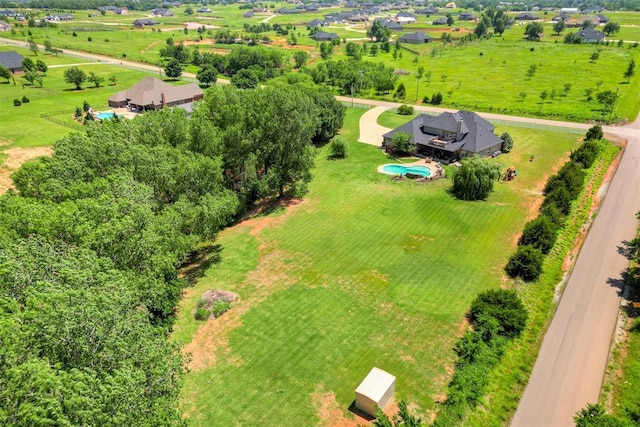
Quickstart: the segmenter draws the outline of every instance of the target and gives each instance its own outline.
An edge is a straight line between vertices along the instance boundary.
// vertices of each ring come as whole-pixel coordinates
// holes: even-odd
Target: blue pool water
[[[112,119],[115,115],[115,113],[113,112],[98,112],[96,116],[97,119],[104,120]]]
[[[382,171],[388,174],[399,174],[403,175],[407,173],[410,173],[427,177],[431,175],[430,169],[424,166],[405,166],[397,164],[391,164],[383,166]]]

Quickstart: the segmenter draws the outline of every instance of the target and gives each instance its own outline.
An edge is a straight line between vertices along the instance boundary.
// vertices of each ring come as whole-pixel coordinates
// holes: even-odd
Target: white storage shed
[[[375,416],[376,406],[383,410],[392,399],[395,389],[396,377],[381,369],[374,367],[356,389],[355,394],[355,407],[371,416]]]

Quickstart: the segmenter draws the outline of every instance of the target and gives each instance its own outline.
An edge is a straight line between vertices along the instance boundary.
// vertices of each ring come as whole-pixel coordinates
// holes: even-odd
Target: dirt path
[[[160,40],[156,41],[155,41],[149,44],[143,49],[139,52],[142,54],[143,54],[149,49],[161,42]]]
[[[28,160],[38,157],[45,156],[50,156],[53,152],[52,147],[35,147],[23,148],[18,147],[14,148],[10,148],[1,152],[7,156],[0,167],[0,195],[5,193],[9,188],[13,188],[13,183],[10,177],[12,173]]]

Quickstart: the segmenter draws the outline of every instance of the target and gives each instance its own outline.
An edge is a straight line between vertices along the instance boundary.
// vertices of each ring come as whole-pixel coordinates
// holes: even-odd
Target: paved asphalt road
[[[640,209],[640,119],[632,124],[622,127],[604,126],[605,132],[628,140],[628,144],[601,208],[589,232],[567,283],[556,313],[544,338],[540,352],[528,384],[511,425],[516,427],[527,426],[546,427],[571,426],[574,413],[590,402],[596,402],[599,394],[618,311],[624,272],[629,262],[620,252],[626,241],[634,238],[638,224],[635,215]],[[586,130],[591,126],[585,124],[481,113],[484,118],[523,123],[537,124]],[[384,107],[397,107],[397,103],[337,97],[340,101]],[[85,57],[113,63],[113,58],[83,53]],[[129,66],[156,71],[157,67],[124,61]],[[452,110],[418,106],[417,111],[439,112]],[[23,42],[0,38],[3,43],[25,46]],[[375,144],[375,135],[369,135],[366,142]]]

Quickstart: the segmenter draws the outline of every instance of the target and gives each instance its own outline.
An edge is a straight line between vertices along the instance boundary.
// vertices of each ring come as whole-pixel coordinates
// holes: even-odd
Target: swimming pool
[[[104,120],[112,119],[115,115],[116,114],[112,111],[108,111],[110,112],[98,112],[96,116],[97,119]]]
[[[406,166],[398,164],[390,164],[382,166],[382,172],[387,174],[396,175],[404,175],[408,173],[419,175],[426,177],[430,176],[431,172],[429,168],[425,166]]]

